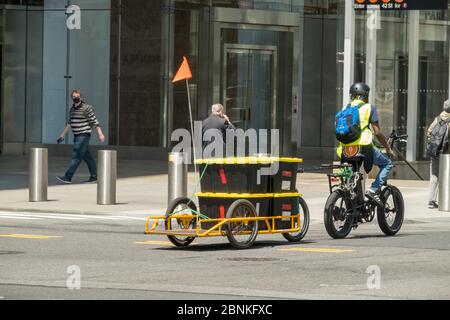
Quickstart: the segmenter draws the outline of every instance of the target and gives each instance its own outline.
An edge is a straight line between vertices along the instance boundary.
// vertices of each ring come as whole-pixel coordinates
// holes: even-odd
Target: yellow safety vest
[[[370,116],[371,112],[371,104],[366,103],[361,107],[359,109],[360,124],[361,128],[364,128],[359,139],[353,142],[348,144],[344,144],[340,142],[337,150],[337,154],[340,159],[342,153],[342,149],[344,146],[363,145],[361,146],[367,145],[371,145],[373,138],[373,134],[369,127]],[[365,101],[359,100],[355,100],[351,102],[351,106],[361,105]],[[344,106],[343,110],[344,109],[348,106]]]

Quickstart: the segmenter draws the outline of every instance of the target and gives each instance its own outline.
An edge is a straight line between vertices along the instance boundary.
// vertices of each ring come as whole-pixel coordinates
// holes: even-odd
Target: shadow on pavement
[[[195,252],[212,251],[238,251],[240,250],[233,248],[226,238],[224,238],[222,243],[207,244],[193,243],[192,245],[185,247],[175,247],[177,246],[169,247],[156,247],[151,250],[174,251],[191,251]],[[250,249],[245,249],[245,251],[262,249],[270,247],[289,246],[295,246],[312,244],[316,244],[317,242],[309,240],[295,243],[281,240],[265,240],[259,241],[257,240]]]
[[[413,236],[421,235],[419,234],[401,233],[394,236],[390,236],[382,234],[372,235],[351,235],[345,239],[341,239],[341,241],[356,239],[360,239],[379,238],[387,238],[385,239],[392,238],[390,239],[396,238],[400,238],[412,236],[415,235]]]

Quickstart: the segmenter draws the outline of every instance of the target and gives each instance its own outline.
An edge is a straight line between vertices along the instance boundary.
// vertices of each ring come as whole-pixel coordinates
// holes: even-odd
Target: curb
[[[58,210],[50,209],[46,210],[42,209],[22,208],[4,208],[0,207],[0,211],[11,212],[20,212],[39,213],[43,213],[64,214],[69,214],[90,215],[108,215],[108,213],[102,212],[89,211],[77,210]]]

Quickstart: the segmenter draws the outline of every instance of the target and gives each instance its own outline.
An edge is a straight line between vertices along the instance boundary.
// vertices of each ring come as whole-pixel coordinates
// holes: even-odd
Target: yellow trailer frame
[[[264,198],[303,197],[299,192],[269,193],[254,194],[248,193],[193,193],[197,198],[221,198],[236,199],[228,210],[235,206],[237,201],[241,201],[240,206],[252,205],[253,216],[225,218],[221,212],[221,218],[216,218],[217,214],[214,214],[214,218],[210,218],[197,211],[197,205],[188,206],[193,201],[189,198],[179,198],[178,201],[189,201],[184,203],[187,207],[185,212],[169,212],[165,215],[151,216],[146,219],[145,228],[145,234],[167,236],[171,242],[178,246],[188,246],[194,238],[227,236],[231,244],[238,249],[245,249],[252,245],[257,235],[262,234],[283,234],[288,241],[300,241],[304,236],[303,232],[306,225],[305,234],[309,223],[309,212],[304,202],[306,219],[308,220],[302,221],[300,213],[286,216],[277,214],[271,217],[266,211],[264,216],[259,216],[252,203],[249,203],[248,199]],[[200,176],[200,181],[209,165],[216,164],[244,165],[249,164],[270,164],[276,162],[301,163],[303,159],[295,158],[261,157],[242,157],[240,158],[204,159],[196,160],[196,164],[205,165]],[[249,241],[240,243],[234,239],[234,235],[250,235]],[[277,222],[284,221],[283,229],[278,228]],[[241,224],[245,227],[252,227],[242,229],[239,225],[236,229],[234,224]],[[175,230],[172,225],[174,218],[176,222]],[[178,236],[187,239],[174,239]],[[300,231],[301,235],[292,235]],[[169,204],[169,209],[176,204]],[[232,217],[235,212],[231,212]],[[158,227],[162,224],[162,229]],[[288,223],[290,220],[290,229]]]
[[[264,221],[266,225],[267,229],[261,230],[258,229],[258,234],[266,234],[289,233],[299,232],[302,228],[301,221],[301,214],[293,215],[288,217],[284,216],[245,217],[241,218],[228,218],[206,219],[198,217],[193,214],[175,214],[171,216],[156,216],[148,217],[146,221],[145,234],[181,236],[194,237],[209,237],[224,236],[226,231],[222,229],[223,226],[233,222],[241,222],[245,223],[251,221]],[[171,219],[177,219],[181,220],[183,226],[189,227],[192,219],[198,219],[198,223],[195,229],[188,229],[170,230]],[[277,219],[286,221],[287,219],[291,220],[291,229],[276,229],[276,223]],[[161,230],[157,229],[160,221],[162,220],[166,221],[168,219],[167,224],[168,230]],[[201,223],[215,223],[210,229],[201,229]],[[241,234],[251,233],[251,231],[241,232]],[[155,220],[150,227],[151,220]],[[295,226],[297,221],[297,228]]]

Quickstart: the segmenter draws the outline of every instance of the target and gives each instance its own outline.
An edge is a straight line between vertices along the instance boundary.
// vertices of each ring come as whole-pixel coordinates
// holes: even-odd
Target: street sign
[[[354,0],[354,6],[355,10],[365,10],[369,9],[376,10],[444,10],[448,9],[448,0]]]

